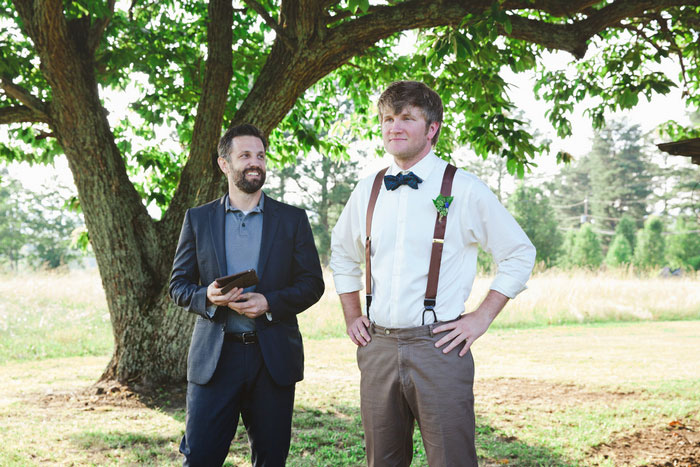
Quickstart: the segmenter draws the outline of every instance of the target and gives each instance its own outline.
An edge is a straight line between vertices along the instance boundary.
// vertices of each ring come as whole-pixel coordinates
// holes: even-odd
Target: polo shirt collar
[[[229,199],[229,195],[228,192],[225,196],[225,212],[241,212],[243,211],[232,206]],[[260,213],[264,212],[264,203],[265,195],[266,194],[262,193],[258,203],[250,212],[260,212]]]

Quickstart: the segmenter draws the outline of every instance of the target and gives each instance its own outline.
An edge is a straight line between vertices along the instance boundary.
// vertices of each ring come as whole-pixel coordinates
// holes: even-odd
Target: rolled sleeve
[[[525,289],[528,280],[535,263],[535,248],[525,233],[512,216],[482,181],[475,185],[474,195],[474,212],[479,213],[475,218],[477,222],[472,228],[481,246],[492,255],[498,269],[497,273],[489,288],[512,299]]]
[[[349,293],[362,290],[363,288],[361,277],[353,276],[350,275],[334,274],[334,280],[336,291],[339,294]]]
[[[355,189],[343,210],[332,232],[330,267],[333,273],[336,292],[340,294],[358,291],[363,289],[361,264],[364,260],[364,253],[362,220],[364,220],[364,216],[361,212],[361,197],[358,193],[362,188],[361,182]]]

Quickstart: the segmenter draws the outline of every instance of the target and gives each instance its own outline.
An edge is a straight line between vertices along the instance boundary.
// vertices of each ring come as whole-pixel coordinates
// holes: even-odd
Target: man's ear
[[[427,135],[428,140],[432,141],[433,138],[437,132],[440,127],[440,122],[432,122],[429,126],[428,128]]]
[[[219,167],[224,174],[227,174],[228,164],[227,160],[222,157],[218,156],[217,160]]]

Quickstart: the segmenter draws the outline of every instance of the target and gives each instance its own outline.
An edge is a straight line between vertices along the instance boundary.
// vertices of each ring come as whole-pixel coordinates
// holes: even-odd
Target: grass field
[[[663,279],[613,275],[547,273],[533,277],[527,290],[504,310],[494,327],[475,344],[478,450],[483,465],[551,466],[624,465],[698,465],[700,452],[700,282],[697,278]],[[98,395],[93,385],[109,359],[112,339],[109,320],[99,278],[93,273],[79,272],[68,275],[5,276],[0,279],[0,429],[4,442],[0,446],[0,465],[179,465],[177,446],[185,425],[181,391],[165,394],[157,402],[141,399],[126,388],[115,386]],[[337,301],[331,289],[317,306],[301,315],[301,327],[306,339],[306,379],[298,385],[292,448],[288,466],[342,466],[365,464],[359,412],[359,379],[353,346],[345,336]],[[227,461],[228,465],[248,465],[246,432],[239,430]],[[426,465],[418,433],[416,429],[414,465]],[[480,278],[472,293],[483,297],[488,286],[488,278]]]

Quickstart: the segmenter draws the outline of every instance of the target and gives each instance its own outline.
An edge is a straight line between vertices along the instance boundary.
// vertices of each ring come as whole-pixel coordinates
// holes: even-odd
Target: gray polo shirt
[[[245,212],[230,205],[228,193],[225,198],[225,244],[227,275],[250,269],[258,270],[263,222],[264,195],[261,195],[258,205],[251,211]],[[228,310],[225,332],[230,333],[238,333],[255,330],[254,320],[240,315],[232,310]],[[252,286],[244,289],[244,293],[254,291],[256,287]]]

